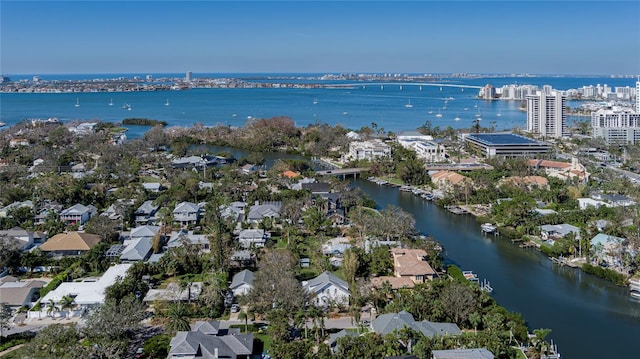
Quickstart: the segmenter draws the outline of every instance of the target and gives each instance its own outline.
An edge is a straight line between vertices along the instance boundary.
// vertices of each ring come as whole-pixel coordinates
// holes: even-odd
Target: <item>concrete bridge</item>
[[[368,168],[344,168],[340,169],[336,169],[316,171],[316,174],[320,176],[337,176],[345,178],[352,175],[355,179],[359,174],[368,170]]]

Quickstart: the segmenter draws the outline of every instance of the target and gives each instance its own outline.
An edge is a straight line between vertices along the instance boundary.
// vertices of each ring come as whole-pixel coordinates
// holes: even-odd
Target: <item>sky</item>
[[[640,1],[286,1],[56,1],[0,0],[0,73],[6,75],[29,74],[116,73],[230,73],[505,73],[605,75],[615,74],[640,75]]]

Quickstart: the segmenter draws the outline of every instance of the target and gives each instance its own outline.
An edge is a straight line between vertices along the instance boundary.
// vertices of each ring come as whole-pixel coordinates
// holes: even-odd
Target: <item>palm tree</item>
[[[64,295],[60,300],[58,304],[60,305],[60,310],[63,311],[66,309],[70,309],[74,307],[75,305],[74,298],[69,295]]]
[[[55,305],[55,302],[52,300],[54,299],[49,299],[47,311],[47,316],[49,316],[53,317],[56,311],[57,313],[58,309]]]
[[[187,307],[181,303],[178,303],[169,307],[167,315],[168,320],[166,326],[167,331],[174,333],[178,331],[190,331],[190,323],[188,317],[189,312]]]
[[[245,333],[248,333],[248,322],[249,314],[245,311],[244,310],[238,313],[238,319],[240,320],[244,320],[245,324]]]

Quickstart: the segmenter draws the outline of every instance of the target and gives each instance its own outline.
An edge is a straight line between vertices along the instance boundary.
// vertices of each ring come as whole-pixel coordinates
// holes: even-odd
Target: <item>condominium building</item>
[[[639,77],[636,83],[636,92],[635,96],[636,102],[636,113],[640,113],[640,77]]]
[[[607,144],[635,144],[640,143],[640,113],[625,108],[615,107],[605,109],[601,109],[592,113],[591,118],[593,132],[593,136],[597,138],[603,138]]]
[[[565,107],[566,97],[563,93],[553,90],[547,90],[543,91],[537,91],[535,95],[531,95],[527,96],[527,130],[532,133],[537,134],[543,137],[556,138],[562,137],[566,132],[566,120],[567,116]]]

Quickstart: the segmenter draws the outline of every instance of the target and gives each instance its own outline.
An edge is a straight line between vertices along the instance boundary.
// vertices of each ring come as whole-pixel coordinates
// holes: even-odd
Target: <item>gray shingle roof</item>
[[[405,311],[400,311],[402,312],[384,314],[377,317],[372,323],[373,330],[377,333],[383,335],[390,334],[397,330],[399,331],[406,327],[421,333],[428,337],[452,335],[458,335],[462,333],[458,326],[453,323],[440,323],[425,321],[419,322],[415,321],[413,315]]]
[[[330,284],[332,284],[342,289],[349,294],[349,286],[347,282],[339,278],[332,273],[327,271],[326,271],[321,274],[305,283],[304,288],[311,292],[317,293],[318,292]]]
[[[245,284],[253,286],[254,277],[254,273],[248,270],[243,270],[233,276],[232,282],[229,288],[232,290],[237,288]]]
[[[253,334],[246,334],[219,336],[211,335],[206,334],[200,331],[194,331],[190,332],[178,332],[175,337],[171,339],[169,355],[170,358],[178,355],[189,356],[196,358],[213,359],[217,348],[218,358],[230,358],[235,359],[240,355],[244,356],[251,355],[253,351]]]

